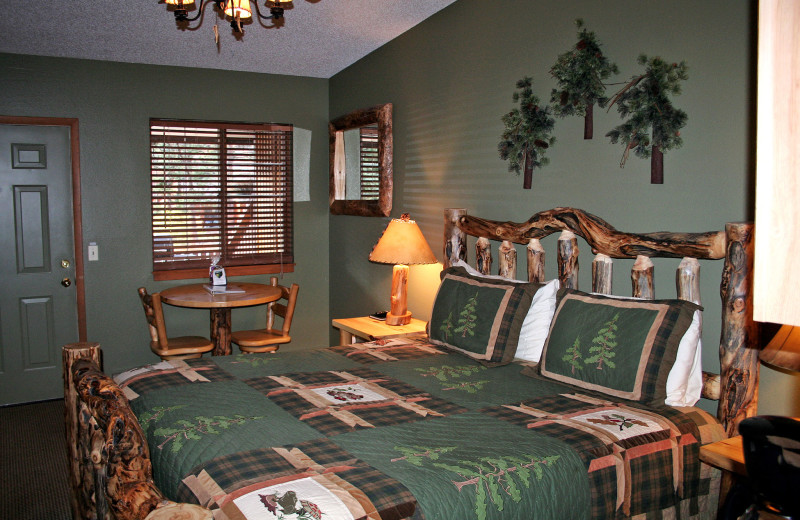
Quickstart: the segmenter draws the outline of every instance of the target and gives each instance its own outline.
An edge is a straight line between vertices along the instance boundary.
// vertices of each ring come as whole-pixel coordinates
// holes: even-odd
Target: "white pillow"
[[[560,287],[559,279],[555,279],[548,282],[535,293],[531,303],[530,309],[521,327],[518,346],[515,356],[516,359],[534,362],[539,362],[555,311],[557,293]]]
[[[666,383],[666,395],[665,404],[678,407],[694,406],[701,397],[703,380],[702,375],[702,311],[696,310],[693,315],[692,322],[680,341],[676,354],[676,359],[668,375]],[[623,299],[640,299],[613,295],[604,295],[612,298]]]
[[[666,384],[667,396],[664,403],[673,406],[694,406],[700,398],[703,384],[702,371],[702,344],[701,340],[702,326],[702,311],[696,310],[689,328],[681,339],[676,355],[676,360],[668,376]]]
[[[536,292],[532,300],[531,305],[521,327],[518,345],[516,350],[515,359],[533,362],[539,362],[554,314],[556,305],[556,296],[560,285],[558,280],[554,279],[547,283]],[[459,260],[451,265],[465,268],[469,274],[486,278],[506,280],[521,283],[529,283],[521,280],[513,280],[497,275],[485,275],[461,260]]]

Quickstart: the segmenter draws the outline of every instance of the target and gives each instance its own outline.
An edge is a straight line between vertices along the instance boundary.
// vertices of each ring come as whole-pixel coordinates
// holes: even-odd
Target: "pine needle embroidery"
[[[397,458],[391,459],[391,462],[396,462],[404,460],[409,463],[415,466],[422,467],[424,459],[438,460],[441,454],[451,452],[457,448],[453,446],[449,447],[431,448],[419,446],[406,447],[402,446],[395,446],[394,450],[403,454],[403,456]]]
[[[431,462],[432,466],[458,474],[461,479],[451,481],[459,492],[473,486],[476,498],[475,511],[478,520],[483,520],[487,518],[489,502],[500,512],[504,510],[506,498],[510,498],[514,502],[520,502],[522,498],[521,488],[530,489],[532,482],[531,476],[539,481],[543,478],[545,469],[554,465],[561,456],[538,457],[531,455],[512,456],[482,457],[476,460],[460,460],[451,464],[440,462]],[[454,447],[439,448],[419,447],[408,448],[395,446],[394,450],[404,453],[403,457],[392,459],[392,462],[404,460],[413,465],[421,467],[428,461],[438,460],[441,454],[453,451]]]
[[[451,390],[461,390],[473,394],[477,393],[478,390],[482,390],[484,385],[489,382],[488,380],[466,381],[460,379],[474,375],[487,369],[486,367],[474,365],[461,365],[456,366],[444,365],[438,367],[433,366],[425,368],[415,368],[423,377],[433,377],[442,383],[442,390],[446,391]]]
[[[422,377],[434,377],[438,380],[444,382],[448,382],[450,378],[457,378],[471,375],[476,373],[481,370],[486,370],[486,367],[475,365],[460,365],[456,366],[444,365],[438,366],[440,367],[432,366],[425,368],[416,368],[415,370],[421,373]]]
[[[441,335],[445,340],[449,341],[454,332],[453,314],[451,310],[446,320],[440,325],[439,330]]]
[[[571,366],[571,371],[574,375],[576,371],[580,371],[584,368],[581,364],[582,358],[582,354],[580,350],[580,337],[576,337],[576,338],[573,344],[566,352],[562,359],[566,363]]]
[[[618,312],[612,319],[606,322],[598,332],[596,337],[592,339],[592,345],[589,349],[589,352],[594,354],[583,361],[587,364],[596,363],[596,370],[602,370],[606,367],[611,368],[616,368],[615,364],[612,360],[616,355],[614,351],[617,345],[616,334],[618,327],[616,323],[619,318]]]
[[[460,333],[462,337],[471,336],[475,336],[475,330],[477,317],[478,293],[476,292],[475,296],[468,299],[466,304],[459,314],[458,325],[455,329],[455,333]]]
[[[236,355],[231,363],[234,364],[242,363],[247,364],[254,368],[267,365],[276,358],[273,356],[262,356],[250,354],[240,354]]]
[[[188,405],[176,405],[171,407],[159,406],[155,406],[152,410],[144,412],[138,418],[144,434],[147,434],[149,427],[162,419],[168,412],[183,408]]]
[[[262,419],[262,416],[245,416],[237,413],[234,417],[216,416],[211,417],[199,416],[195,417],[195,422],[183,419],[175,421],[171,427],[159,427],[153,432],[153,436],[165,438],[157,447],[162,450],[168,443],[172,442],[171,452],[179,452],[187,441],[194,441],[201,440],[203,435],[218,435],[221,429],[227,429],[232,426],[244,424],[248,421]]]

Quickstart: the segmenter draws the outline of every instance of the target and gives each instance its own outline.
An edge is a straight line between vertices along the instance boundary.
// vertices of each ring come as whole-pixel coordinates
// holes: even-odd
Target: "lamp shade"
[[[176,5],[180,7],[185,7],[194,4],[194,0],[166,0],[166,4],[171,5]]]
[[[400,219],[392,219],[386,228],[383,234],[368,257],[370,261],[379,263],[396,264],[432,264],[437,262],[436,258],[415,221],[410,219],[408,214],[403,214]]]
[[[237,17],[242,20],[251,18],[252,13],[249,0],[228,0],[225,6],[224,11],[225,15],[235,19]]]
[[[759,356],[760,360],[765,363],[782,368],[795,371],[800,371],[800,327],[788,325],[782,325],[777,333],[761,352]]]

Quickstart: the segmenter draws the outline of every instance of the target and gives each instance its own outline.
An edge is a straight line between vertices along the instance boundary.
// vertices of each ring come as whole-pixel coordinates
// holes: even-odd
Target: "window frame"
[[[294,272],[294,255],[292,125],[180,120],[151,118],[149,123],[150,153],[150,197],[152,272],[154,280],[170,280],[208,277],[208,268],[215,253],[227,253],[220,261],[229,276]],[[195,220],[200,213],[211,225],[180,222]],[[177,242],[183,251],[183,259],[177,259],[175,236],[183,236]],[[163,236],[165,228],[169,228],[168,245],[158,236]],[[185,154],[178,159],[168,156],[168,152]],[[171,251],[170,261],[164,261],[164,250]],[[196,149],[197,153],[189,158],[186,149]],[[262,244],[265,240],[272,245],[265,251]],[[167,215],[172,212],[173,225]]]

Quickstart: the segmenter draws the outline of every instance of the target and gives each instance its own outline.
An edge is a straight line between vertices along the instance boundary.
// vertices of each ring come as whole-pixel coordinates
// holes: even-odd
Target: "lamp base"
[[[397,264],[393,267],[392,286],[392,290],[390,300],[390,310],[387,314],[385,324],[393,326],[410,324],[411,318],[411,313],[407,308],[407,290],[409,269],[408,265],[401,264]]]
[[[407,312],[404,314],[396,315],[388,312],[386,316],[385,323],[388,325],[396,326],[401,325],[406,325],[410,323],[412,314],[411,312]]]

